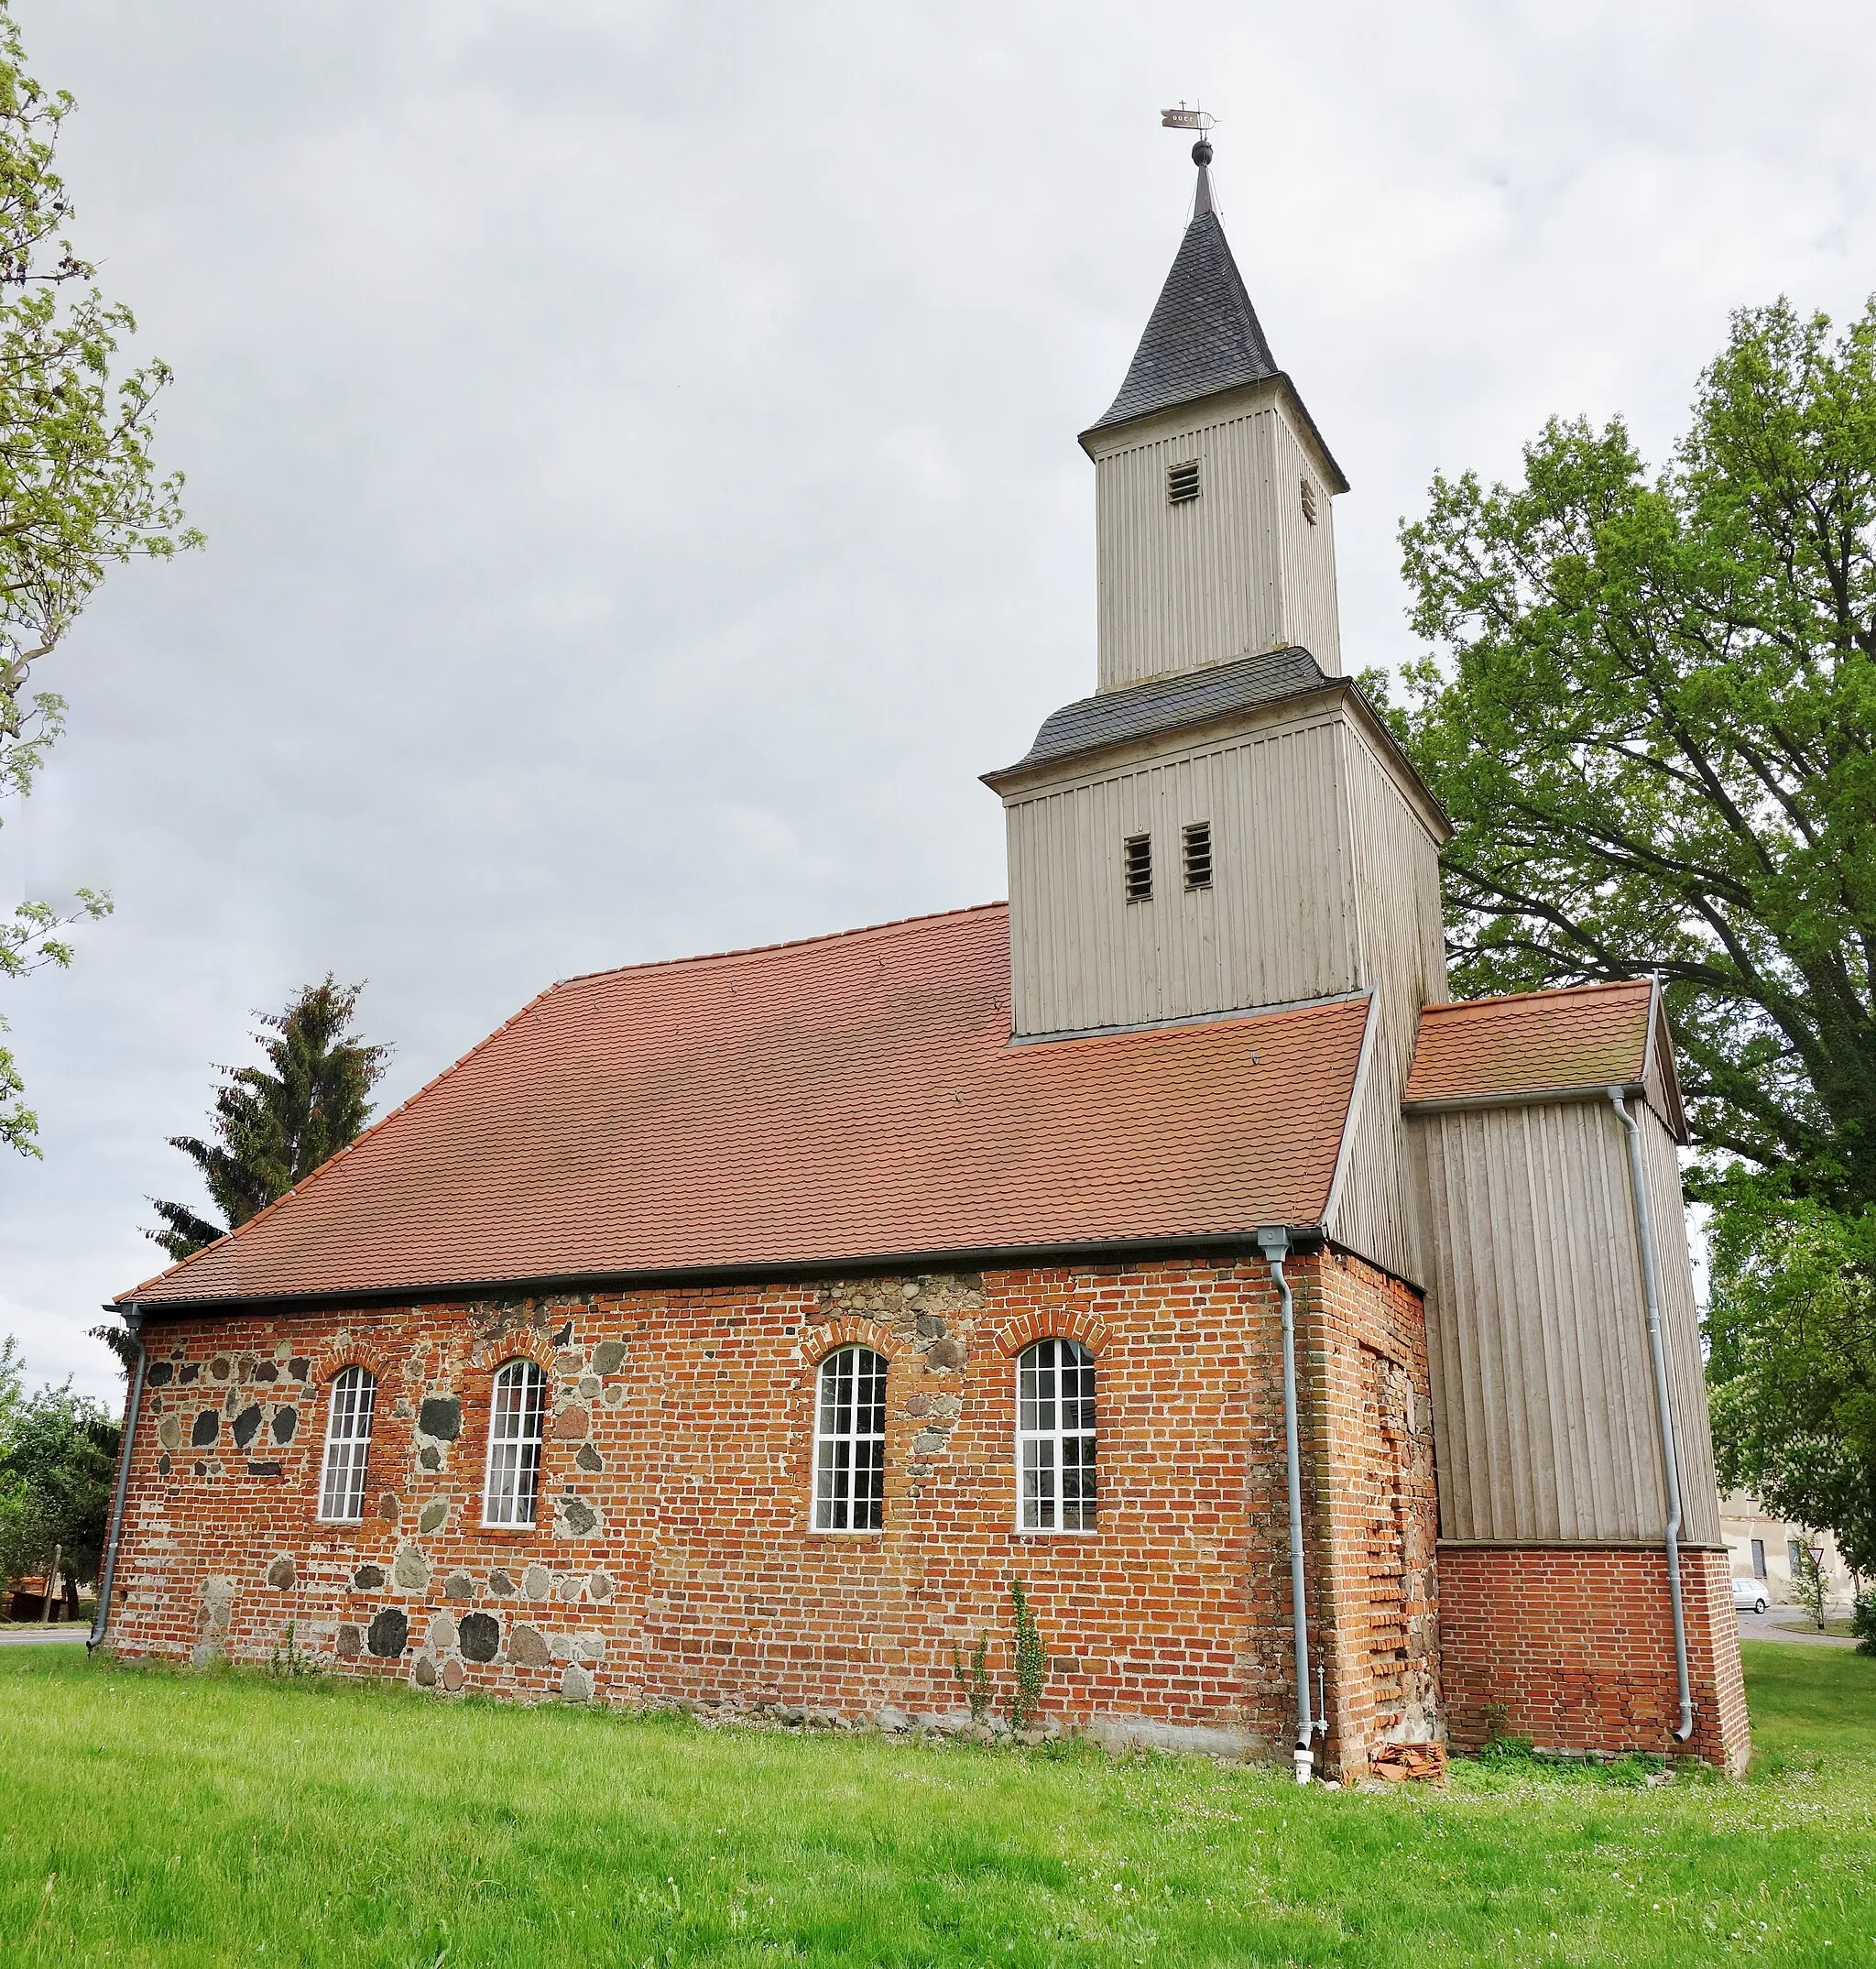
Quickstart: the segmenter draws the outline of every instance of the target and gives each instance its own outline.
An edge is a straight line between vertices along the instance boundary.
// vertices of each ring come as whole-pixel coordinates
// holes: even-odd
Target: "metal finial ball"
[[[1208,167],[1213,159],[1213,148],[1209,142],[1202,138],[1194,145],[1191,154],[1194,163],[1201,168]]]

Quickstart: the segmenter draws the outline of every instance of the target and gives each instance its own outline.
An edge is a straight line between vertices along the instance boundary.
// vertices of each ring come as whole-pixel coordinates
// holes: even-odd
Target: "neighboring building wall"
[[[1678,1714],[1667,1574],[1661,1548],[1442,1546],[1439,1555],[1442,1659],[1449,1728],[1455,1745],[1470,1752],[1493,1733],[1519,1736],[1552,1750],[1696,1755],[1736,1772],[1743,1769],[1751,1751],[1738,1637],[1725,1554],[1711,1550],[1684,1552],[1681,1570],[1696,1734],[1685,1746],[1671,1737]]]
[[[1427,1307],[1440,1465],[1441,1533],[1449,1539],[1502,1542],[1626,1543],[1658,1539],[1666,1522],[1663,1466],[1624,1130],[1606,1099],[1425,1115],[1412,1123],[1433,1257]],[[1719,1545],[1718,1515],[1692,1286],[1673,1143],[1651,1112],[1643,1123],[1682,1479],[1685,1545]]]
[[[1742,1492],[1725,1493],[1720,1500],[1720,1525],[1733,1576],[1761,1581],[1769,1603],[1786,1605],[1794,1601],[1790,1548],[1794,1539],[1807,1548],[1822,1546],[1824,1556],[1821,1564],[1830,1601],[1847,1606],[1853,1598],[1857,1583],[1832,1535],[1771,1515],[1759,1500]],[[1755,1542],[1761,1551],[1764,1570],[1761,1575],[1755,1568]]]
[[[1337,482],[1298,417],[1287,383],[1275,379],[1149,419],[1090,434],[1085,441],[1096,462],[1099,687],[1104,689],[1294,644],[1308,650],[1332,675],[1341,671],[1330,487]],[[1200,465],[1200,497],[1177,507],[1168,501],[1168,471],[1191,461]],[[1304,515],[1303,481],[1311,486],[1314,524]]]
[[[694,1701],[954,1717],[963,1705],[951,1658],[988,1633],[1000,1692],[1009,1680],[1008,1581],[1024,1579],[1052,1658],[1044,1715],[1107,1739],[1218,1751],[1287,1751],[1293,1714],[1278,1308],[1266,1267],[1253,1260],[638,1293],[612,1297],[148,1322],[152,1378],[136,1441],[111,1641],[123,1653],[265,1659],[294,1622],[298,1646],[336,1668],[492,1693],[637,1703]],[[1310,1563],[1338,1733],[1330,1756],[1431,1727],[1436,1669],[1423,1552],[1432,1534],[1423,1384],[1414,1296],[1350,1262],[1297,1261],[1308,1401],[1327,1389],[1311,1479],[1336,1500]],[[1100,1531],[1046,1537],[1015,1530],[1014,1359],[1032,1337],[1081,1338],[1098,1359]],[[846,1340],[888,1355],[887,1530],[874,1537],[809,1530],[815,1365]],[[551,1410],[538,1529],[485,1530],[479,1507],[492,1371],[518,1353],[548,1371]],[[352,1361],[380,1377],[363,1526],[314,1522],[328,1384]]]

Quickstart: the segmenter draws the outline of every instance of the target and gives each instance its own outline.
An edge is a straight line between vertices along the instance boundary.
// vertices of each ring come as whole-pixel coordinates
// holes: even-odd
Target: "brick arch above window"
[[[342,1372],[350,1367],[359,1366],[368,1372],[382,1390],[403,1379],[403,1363],[379,1347],[367,1342],[345,1343],[324,1347],[311,1356],[308,1383],[323,1390],[329,1388]]]
[[[900,1336],[886,1326],[865,1317],[843,1316],[805,1329],[802,1338],[802,1356],[804,1367],[811,1373],[829,1355],[843,1346],[858,1345],[869,1348],[892,1362],[903,1350]]]
[[[1099,1358],[1109,1346],[1109,1332],[1098,1316],[1085,1308],[1064,1307],[1031,1311],[1018,1316],[993,1332],[994,1342],[1004,1355],[1013,1360],[1035,1341],[1047,1339],[1065,1339],[1076,1340]]]
[[[470,1370],[492,1373],[510,1360],[524,1359],[531,1362],[552,1380],[554,1359],[560,1351],[546,1335],[527,1328],[507,1331],[470,1348],[464,1362]]]

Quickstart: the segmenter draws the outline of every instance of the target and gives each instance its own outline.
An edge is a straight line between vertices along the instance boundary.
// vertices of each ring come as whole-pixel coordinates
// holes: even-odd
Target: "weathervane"
[[[1199,173],[1198,186],[1194,204],[1194,216],[1214,212],[1208,169],[1214,154],[1207,135],[1217,120],[1196,105],[1188,106],[1182,101],[1178,107],[1162,109],[1162,127],[1197,133],[1197,139],[1193,146],[1191,155]]]

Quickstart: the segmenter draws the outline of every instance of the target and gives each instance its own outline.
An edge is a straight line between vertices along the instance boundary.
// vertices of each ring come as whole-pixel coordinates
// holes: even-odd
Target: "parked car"
[[[1732,1580],[1732,1603],[1736,1611],[1751,1611],[1756,1613],[1766,1613],[1768,1603],[1764,1583],[1755,1578],[1734,1576]]]

